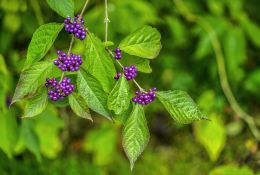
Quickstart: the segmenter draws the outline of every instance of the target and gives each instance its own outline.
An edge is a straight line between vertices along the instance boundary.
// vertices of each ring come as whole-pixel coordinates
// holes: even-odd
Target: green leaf
[[[249,169],[249,168],[245,166],[240,168],[233,165],[227,165],[225,166],[221,166],[214,169],[208,174],[211,175],[254,175],[253,171]]]
[[[61,16],[65,18],[68,17],[74,17],[74,1],[72,0],[47,0],[47,2],[51,9],[52,9],[56,12]]]
[[[78,95],[80,94],[72,93],[73,94],[69,95],[69,103],[71,108],[75,113],[76,114],[80,117],[91,120],[92,121],[93,121],[91,117],[91,115],[88,107],[85,101],[82,96]]]
[[[129,57],[129,61],[132,62],[130,63],[136,66],[139,72],[150,73],[152,72],[152,68],[150,66],[150,61],[146,59],[143,59],[135,57],[131,57],[130,59]]]
[[[107,108],[107,102],[108,94],[103,90],[101,85],[97,79],[87,72],[85,70],[81,69],[80,69],[78,73],[77,86],[79,92],[84,99],[87,103],[90,108],[94,111],[104,116],[109,119],[111,119],[111,117],[108,109]]]
[[[63,24],[53,23],[48,23],[50,24],[45,24],[39,27],[34,33],[31,41],[29,45],[27,53],[27,57],[24,65],[24,69],[28,68],[30,65],[38,61],[44,57],[53,44],[62,28],[63,28]]]
[[[206,121],[202,121],[200,122],[194,123],[195,136],[199,143],[203,145],[207,151],[211,161],[216,161],[218,158],[225,145],[226,139],[226,130],[223,122],[220,116],[216,114],[212,113],[210,117],[211,122]],[[215,139],[210,139],[213,138]]]
[[[142,106],[137,104],[136,106],[135,104],[133,111],[126,122],[123,129],[123,134],[122,139],[124,150],[130,162],[131,168],[132,171],[135,162],[141,153],[142,153],[146,146],[149,140],[149,133],[143,107]]]
[[[162,103],[171,116],[175,121],[183,124],[187,124],[197,120],[208,119],[201,112],[198,108],[194,101],[192,99],[186,92],[178,90],[173,90],[175,91],[163,91],[157,92],[158,98]]]
[[[15,103],[16,101],[20,100],[26,96],[30,95],[35,93],[37,89],[40,85],[44,85],[44,80],[45,82],[46,77],[50,72],[52,70],[52,66],[53,66],[52,62],[48,62],[42,61],[44,62],[40,62],[36,63],[29,68],[23,71],[18,82],[11,104]]]
[[[128,81],[122,76],[117,82],[115,86],[111,92],[108,97],[108,107],[109,109],[114,111],[116,115],[120,114],[126,110],[127,110],[130,104],[130,100],[129,87]]]
[[[0,147],[3,151],[3,152],[7,154],[8,158],[12,158],[12,157],[14,150],[15,145],[17,140],[17,133],[18,129],[16,119],[14,115],[15,114],[13,114],[6,110],[7,111],[1,112],[0,119]]]
[[[36,95],[26,104],[25,109],[24,116],[22,117],[33,117],[43,112],[44,110],[47,106],[48,102],[48,98],[47,91],[45,87],[42,87]]]
[[[160,33],[156,29],[149,26],[145,26],[141,28],[140,28],[134,32],[129,35],[120,42],[119,47],[122,50],[127,53],[131,55],[134,55],[140,57],[151,59],[155,58],[159,53],[162,46],[160,41],[161,37]]]
[[[114,83],[114,81],[113,77],[114,77],[116,73],[114,65],[112,60],[105,49],[105,48],[99,38],[95,37],[93,34],[89,34],[85,42],[86,43],[85,60],[84,58],[85,61],[83,65],[89,73],[93,75],[101,84],[106,92],[110,92],[113,87]]]

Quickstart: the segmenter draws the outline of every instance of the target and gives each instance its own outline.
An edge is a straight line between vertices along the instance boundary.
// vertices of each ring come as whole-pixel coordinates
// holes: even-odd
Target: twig
[[[105,42],[109,41],[108,40],[108,24],[110,21],[108,17],[108,4],[107,0],[105,0],[105,17],[104,21],[105,25]]]

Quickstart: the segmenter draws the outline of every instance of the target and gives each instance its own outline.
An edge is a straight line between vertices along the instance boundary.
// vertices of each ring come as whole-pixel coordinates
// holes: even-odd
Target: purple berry
[[[117,60],[122,59],[121,50],[119,48],[115,48],[117,49],[114,49],[114,54],[115,52],[114,58]]]
[[[77,71],[82,63],[82,59],[80,55],[72,54],[68,55],[65,53],[61,51],[57,51],[58,57],[58,59],[54,60],[54,64],[61,70],[63,71],[67,71],[72,72]]]
[[[60,84],[59,84],[55,78],[51,79],[46,79],[46,84],[45,82],[46,87],[48,90],[49,99],[56,101],[60,99],[64,99],[64,97],[65,97],[72,93],[74,89],[74,85],[69,83],[71,82],[69,78],[65,77],[64,77]]]
[[[84,40],[86,38],[86,34],[87,30],[84,27],[84,19],[79,15],[78,15],[74,17],[74,20],[73,20],[69,17],[64,20],[65,26],[65,31],[66,31],[71,34],[72,34],[77,38],[81,40]]]
[[[135,104],[136,103],[143,105],[146,105],[154,101],[155,97],[156,99],[156,94],[157,88],[153,88],[151,89],[147,92],[136,91],[136,93],[135,91],[136,96],[132,98],[132,100]]]
[[[129,67],[125,67],[123,68],[125,77],[127,80],[131,80],[135,78],[137,75],[137,68],[133,65]]]
[[[121,72],[117,73],[114,77],[114,79],[118,80],[121,76],[123,74]]]

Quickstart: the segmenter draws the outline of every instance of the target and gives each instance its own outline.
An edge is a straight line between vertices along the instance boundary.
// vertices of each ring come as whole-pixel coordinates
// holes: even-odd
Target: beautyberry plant
[[[138,60],[146,60],[149,64],[149,61],[157,57],[161,48],[161,35],[155,28],[148,26],[141,27],[127,36],[113,49],[107,46],[108,40],[108,21],[107,0],[105,2],[105,39],[103,41],[86,28],[84,20],[84,14],[89,0],[86,0],[85,4],[80,14],[73,17],[74,9],[73,1],[68,1],[71,5],[67,8],[61,8],[56,5],[58,1],[54,0],[47,3],[59,14],[65,18],[64,23],[50,23],[40,26],[35,32],[29,45],[26,60],[12,100],[12,104],[23,99],[29,99],[24,114],[25,117],[31,117],[36,116],[44,111],[49,101],[61,101],[66,105],[70,106],[76,115],[92,120],[91,116],[89,112],[89,108],[110,120],[116,120],[122,116],[127,116],[123,129],[122,136],[123,147],[131,165],[131,170],[135,162],[146,146],[149,140],[149,131],[146,120],[144,107],[158,99],[176,122],[187,124],[197,120],[206,119],[189,95],[185,92],[180,90],[166,91],[161,91],[154,87],[149,90],[145,90],[136,80],[138,72],[146,72],[147,66],[138,64],[134,62],[129,66],[124,66],[121,61],[123,59],[122,52],[137,57]],[[57,50],[57,56],[46,56],[62,29],[72,35],[67,53]],[[71,53],[74,42],[77,38],[85,48],[82,53]],[[136,85],[137,89],[130,89],[130,84]],[[116,69],[123,71],[117,73]],[[46,60],[42,60],[45,56]],[[46,100],[48,95],[49,100]]]

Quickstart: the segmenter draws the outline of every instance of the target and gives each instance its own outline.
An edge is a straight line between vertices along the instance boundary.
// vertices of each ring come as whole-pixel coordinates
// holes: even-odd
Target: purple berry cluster
[[[74,20],[73,20],[69,17],[68,17],[64,20],[65,26],[65,31],[66,31],[71,34],[72,34],[77,38],[81,40],[84,40],[86,36],[87,31],[84,27],[84,19],[79,15],[78,15],[74,17]]]
[[[77,71],[82,63],[82,59],[80,55],[72,54],[68,55],[65,53],[59,50],[57,52],[58,56],[59,54],[58,59],[54,60],[54,64],[61,70],[63,71],[67,71],[72,72]]]
[[[118,80],[121,76],[123,74],[121,72],[117,73],[114,77],[114,79]]]
[[[114,49],[115,56],[113,57],[117,60],[118,60],[122,59],[121,50],[119,48],[115,48],[117,49]]]
[[[62,81],[60,83],[55,79],[57,78],[47,79],[45,85],[48,89],[48,95],[50,100],[56,101],[60,99],[64,99],[67,96],[73,92],[74,88],[75,88],[73,84],[71,84],[71,80],[69,78],[65,77],[64,77]]]
[[[139,91],[136,92],[136,96],[132,98],[132,101],[139,104],[144,105],[146,105],[152,102],[156,98],[156,94],[157,88],[153,88],[151,89],[147,92],[143,92]]]
[[[123,68],[124,72],[124,74],[127,80],[131,80],[135,78],[137,75],[137,69],[134,65],[130,65],[132,66],[126,67]]]

